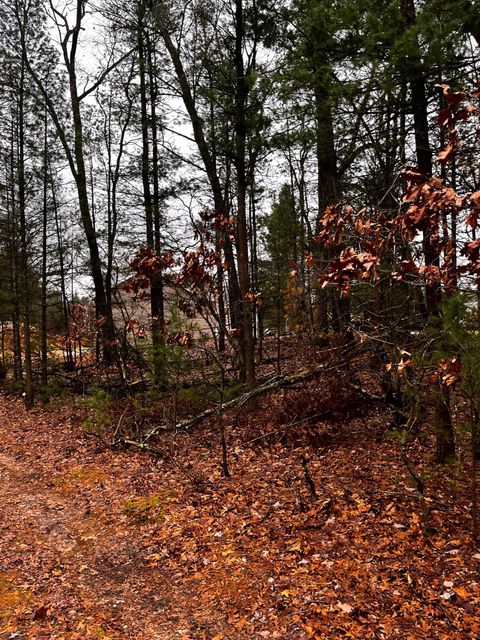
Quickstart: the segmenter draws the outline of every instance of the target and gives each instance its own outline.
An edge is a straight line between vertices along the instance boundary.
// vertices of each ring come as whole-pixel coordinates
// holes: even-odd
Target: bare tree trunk
[[[15,380],[23,380],[22,349],[21,340],[20,317],[20,291],[19,272],[18,239],[17,217],[16,212],[17,207],[16,202],[15,181],[15,147],[14,114],[12,108],[10,139],[10,154],[8,171],[10,183],[10,190],[7,194],[7,208],[9,220],[9,236],[10,282],[10,286],[12,294],[12,328],[14,376]]]
[[[337,157],[335,148],[332,113],[329,93],[323,87],[316,87],[314,92],[316,125],[317,190],[318,204],[318,213],[315,231],[317,235],[321,230],[321,218],[326,208],[335,205],[339,198],[338,185]],[[316,286],[316,309],[317,329],[326,333],[330,327],[328,312],[330,306],[333,312],[334,297],[339,294]],[[321,268],[333,258],[333,252],[329,248],[314,244],[313,252]]]
[[[411,96],[411,106],[413,115],[416,155],[419,170],[427,179],[431,177],[433,164],[432,159],[432,152],[429,139],[428,112],[428,104],[419,43],[415,41],[414,52],[408,56],[406,64]],[[426,266],[439,266],[440,254],[435,231],[426,231],[423,235],[422,245]],[[441,297],[441,291],[440,284],[435,282],[427,282],[425,290],[426,294],[426,310],[428,316],[436,316],[440,313]],[[415,4],[413,0],[401,0],[400,7],[406,30],[412,28],[416,22]],[[436,215],[432,211],[431,215]]]
[[[419,42],[415,41],[413,53],[407,57],[406,65],[411,95],[411,106],[413,115],[416,152],[419,171],[428,179],[432,176],[433,163],[428,131],[428,103]],[[443,463],[455,457],[455,434],[449,406],[448,392],[442,387],[440,391],[440,397],[436,400],[437,462]],[[436,219],[436,227],[424,232],[422,244],[425,262],[426,266],[438,267],[440,263],[440,250],[438,242],[438,214],[432,211],[430,215]],[[440,316],[441,302],[441,284],[427,281],[425,289],[426,295],[426,309],[427,317]],[[400,10],[407,30],[415,26],[416,16],[414,0],[400,0]]]
[[[152,212],[153,216],[153,248],[159,256],[162,250],[159,172],[158,129],[156,101],[158,96],[158,87],[154,72],[154,61],[155,51],[147,33],[146,41],[148,58],[150,105],[150,125],[152,136],[152,158],[151,171],[153,186]],[[151,283],[152,334],[154,340],[155,376],[160,385],[166,384],[165,357],[165,315],[164,298],[163,277],[160,273],[153,276]]]
[[[227,207],[216,166],[215,159],[212,155],[205,138],[204,123],[198,112],[189,82],[186,75],[178,49],[175,45],[170,34],[161,17],[157,22],[157,26],[162,37],[174,67],[183,101],[191,122],[195,141],[202,159],[213,196],[215,212],[220,219],[227,214]],[[228,285],[230,312],[232,319],[233,328],[236,328],[236,309],[242,306],[241,288],[239,283],[232,244],[228,233],[224,233],[222,239],[225,258],[228,268]]]
[[[69,326],[70,310],[66,287],[66,275],[64,253],[64,246],[62,238],[62,230],[60,221],[55,186],[52,174],[50,169],[50,177],[52,193],[52,205],[54,217],[56,234],[59,265],[60,286],[62,306],[62,311],[65,333],[68,334]],[[66,345],[66,364],[69,369],[73,368],[74,362],[72,347],[69,340]]]
[[[34,401],[34,395],[31,348],[31,329],[30,325],[31,315],[31,296],[30,287],[26,214],[25,160],[25,115],[24,111],[25,103],[25,66],[22,60],[19,83],[18,106],[18,204],[20,223],[20,266],[22,278],[23,316],[24,355],[25,375],[25,404],[28,409],[32,408]]]
[[[244,22],[243,17],[243,0],[236,0],[235,23],[235,65],[236,75],[235,110],[235,161],[237,181],[237,252],[240,292],[242,344],[246,384],[253,387],[255,380],[254,346],[252,328],[252,304],[248,299],[250,284],[246,206],[247,187],[245,162],[246,146],[246,111],[247,89],[243,59]]]
[[[48,210],[48,129],[47,112],[45,109],[44,120],[44,142],[43,173],[43,197],[42,240],[42,262],[41,285],[41,325],[40,329],[41,341],[41,381],[45,387],[48,383],[48,355],[47,332],[47,232]]]

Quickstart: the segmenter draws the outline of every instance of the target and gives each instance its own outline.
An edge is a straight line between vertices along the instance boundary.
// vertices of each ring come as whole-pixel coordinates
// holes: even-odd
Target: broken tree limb
[[[346,383],[348,387],[360,394],[364,398],[368,400],[385,402],[386,400],[385,396],[374,394],[371,393],[360,385],[347,381]]]
[[[290,375],[278,376],[271,378],[263,384],[222,404],[222,411],[242,407],[250,400],[278,389],[286,388],[311,379],[327,372],[335,372],[339,375],[339,361],[334,365],[330,362],[325,362],[314,369]],[[217,405],[200,413],[194,417],[183,421],[174,427],[169,425],[162,425],[156,426],[149,431],[140,441],[136,441],[136,446],[145,446],[148,441],[159,433],[173,431],[187,431],[204,420],[217,414],[219,409]],[[354,383],[346,382],[349,387],[367,400],[385,402],[385,397],[380,395],[370,393],[361,386]]]
[[[223,403],[222,410],[227,410],[236,407],[240,407],[246,404],[249,400],[280,388],[285,388],[313,378],[320,374],[333,369],[328,363],[323,363],[314,369],[296,374],[284,376],[277,376],[268,382],[245,393],[227,402]],[[141,442],[145,443],[159,433],[172,430],[179,431],[187,431],[192,427],[218,412],[218,407],[215,406],[201,413],[194,417],[177,424],[175,428],[165,425],[157,426],[147,433]]]
[[[401,408],[389,399],[387,395],[380,395],[371,393],[360,385],[346,381],[348,387],[355,391],[366,400],[377,402],[381,402],[385,405],[390,408],[394,420],[396,425],[402,425],[406,423],[408,419],[406,411]]]

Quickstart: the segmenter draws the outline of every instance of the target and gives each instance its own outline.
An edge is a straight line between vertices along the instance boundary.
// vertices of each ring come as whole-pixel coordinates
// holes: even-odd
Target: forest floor
[[[320,390],[310,389],[281,391],[259,400],[226,422],[231,478],[221,477],[221,455],[216,424],[206,424],[183,436],[165,434],[155,445],[169,455],[153,457],[135,450],[114,450],[83,430],[76,406],[38,407],[27,413],[17,398],[0,396],[0,639],[45,639],[232,640],[269,638],[285,640],[346,638],[398,640],[435,639],[479,640],[480,636],[480,552],[472,542],[468,466],[440,467],[431,462],[431,441],[427,435],[410,452],[425,481],[433,535],[423,536],[420,504],[401,458],[399,443],[387,433],[388,411],[370,402],[329,414],[328,419],[285,424],[285,414]],[[305,465],[315,485],[316,499],[312,496],[305,478]]]

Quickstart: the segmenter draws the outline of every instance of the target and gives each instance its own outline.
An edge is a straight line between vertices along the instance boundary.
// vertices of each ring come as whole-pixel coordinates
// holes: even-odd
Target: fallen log
[[[222,404],[210,408],[196,415],[175,425],[159,425],[150,430],[141,440],[135,441],[135,446],[147,449],[146,445],[149,440],[159,434],[171,431],[187,431],[204,420],[226,410],[242,407],[252,399],[276,390],[293,386],[299,383],[307,381],[319,375],[329,372],[340,374],[338,361],[334,367],[331,363],[326,362],[311,370],[301,372],[297,374],[281,376],[276,376],[259,386]],[[348,386],[366,400],[381,402],[386,402],[385,397],[369,392],[361,386],[354,383],[347,382]],[[133,441],[121,440],[126,444],[133,445]],[[114,443],[119,445],[119,440]]]
[[[300,382],[309,380],[327,371],[336,370],[336,367],[329,366],[329,363],[323,363],[314,369],[296,374],[284,376],[276,376],[268,382],[222,404],[206,410],[194,417],[186,420],[174,426],[165,425],[157,426],[145,435],[141,442],[145,443],[159,433],[169,431],[187,431],[207,418],[216,415],[220,411],[228,410],[232,408],[244,406],[249,400],[275,390],[292,386]]]

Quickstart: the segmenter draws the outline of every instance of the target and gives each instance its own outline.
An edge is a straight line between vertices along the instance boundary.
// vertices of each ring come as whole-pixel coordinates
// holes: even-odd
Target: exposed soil
[[[171,591],[171,572],[167,566],[161,568],[148,566],[148,551],[143,543],[143,532],[126,513],[125,502],[136,495],[138,486],[156,470],[148,458],[129,453],[100,452],[97,443],[71,424],[67,416],[54,414],[62,423],[57,422],[46,412],[37,410],[27,415],[18,399],[0,398],[0,439],[2,446],[0,457],[0,521],[1,543],[0,568],[0,629],[3,638],[134,638],[151,640],[180,637],[179,630],[188,627],[189,603],[181,602],[181,597],[195,594]],[[187,622],[182,621],[182,614],[187,615]]]

